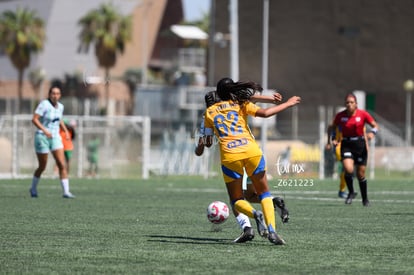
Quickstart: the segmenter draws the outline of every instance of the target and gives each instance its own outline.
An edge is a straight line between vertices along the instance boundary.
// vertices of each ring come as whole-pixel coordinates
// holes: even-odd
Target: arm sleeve
[[[35,110],[35,114],[42,116],[43,116],[44,112],[44,108],[45,110],[44,106],[43,101],[39,103]]]
[[[374,118],[367,112],[365,112],[365,115],[367,123],[372,123],[374,120]]]
[[[255,104],[251,102],[247,102],[249,103],[246,103],[245,108],[244,108],[247,115],[254,116],[256,116],[256,112],[261,108]]]
[[[205,128],[204,135],[209,136],[213,135],[213,133],[214,133],[212,128]]]
[[[201,136],[204,136],[205,134],[204,117],[202,121],[201,120],[199,131]]]

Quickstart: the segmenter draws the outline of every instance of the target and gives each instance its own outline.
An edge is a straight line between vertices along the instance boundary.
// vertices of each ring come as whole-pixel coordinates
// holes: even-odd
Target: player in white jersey
[[[41,175],[46,168],[49,152],[51,152],[56,162],[59,172],[60,179],[63,192],[63,198],[74,198],[74,195],[69,192],[69,182],[67,170],[65,163],[64,151],[61,137],[59,133],[59,127],[61,126],[66,133],[66,138],[70,138],[66,127],[62,119],[64,107],[59,101],[61,97],[61,89],[56,86],[52,86],[49,91],[48,95],[48,99],[42,100],[38,105],[33,115],[32,122],[37,128],[35,133],[34,144],[38,162],[38,167],[34,173],[30,190],[30,194],[32,198],[38,198],[37,186],[40,180]]]

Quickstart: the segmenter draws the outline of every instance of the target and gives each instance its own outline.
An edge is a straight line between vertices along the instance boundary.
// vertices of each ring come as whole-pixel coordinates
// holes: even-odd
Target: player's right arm
[[[333,145],[335,146],[336,136],[336,130],[337,126],[333,123],[332,124],[328,126],[327,131],[327,141],[326,148],[329,149],[331,148],[331,144],[334,143]]]
[[[204,115],[200,125],[200,129],[199,131],[200,133],[198,137],[198,142],[195,149],[195,153],[197,156],[201,156],[203,154],[205,146],[206,147],[211,147],[213,142],[213,129],[205,127],[205,118]]]
[[[198,143],[195,149],[195,153],[197,156],[201,156],[203,154],[204,150],[204,137],[202,136],[200,136],[198,140]]]
[[[32,122],[33,124],[46,135],[47,138],[51,138],[52,136],[52,134],[44,127],[40,121],[40,115],[36,113],[33,115]]]

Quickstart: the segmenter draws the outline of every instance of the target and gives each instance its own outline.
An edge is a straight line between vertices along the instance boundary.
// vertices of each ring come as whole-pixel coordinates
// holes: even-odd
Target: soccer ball
[[[207,217],[210,222],[214,224],[220,224],[224,222],[228,219],[229,215],[229,209],[227,205],[223,202],[219,201],[213,201],[215,202],[210,203],[208,207],[207,208]]]

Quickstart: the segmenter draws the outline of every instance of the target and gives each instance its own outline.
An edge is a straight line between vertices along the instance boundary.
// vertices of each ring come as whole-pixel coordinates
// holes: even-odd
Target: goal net
[[[73,153],[70,163],[70,176],[85,177],[131,178],[140,177],[147,179],[149,175],[151,132],[151,122],[149,117],[137,116],[115,116],[111,117],[91,116],[67,116],[63,118],[74,123],[76,134]],[[0,177],[31,177],[38,164],[34,150],[34,138],[35,128],[31,121],[32,115],[17,115],[13,116],[0,116]],[[43,175],[45,177],[58,177],[53,156],[49,155],[48,165]],[[88,154],[95,153],[97,158],[97,171],[91,171]]]

